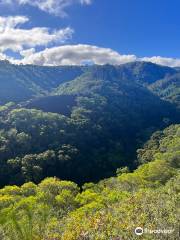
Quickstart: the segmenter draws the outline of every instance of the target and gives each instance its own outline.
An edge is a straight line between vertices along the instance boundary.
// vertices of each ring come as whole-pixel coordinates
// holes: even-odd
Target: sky
[[[0,59],[6,59],[13,63],[18,64],[57,65],[78,65],[86,63],[105,64],[120,64],[135,61],[149,61],[159,64],[174,67],[180,66],[180,0],[0,0]]]

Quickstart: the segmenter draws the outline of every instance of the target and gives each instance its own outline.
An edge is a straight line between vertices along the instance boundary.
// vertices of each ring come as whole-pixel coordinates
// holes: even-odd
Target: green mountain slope
[[[109,65],[103,66],[105,67],[95,66],[90,68],[84,73],[72,82],[70,81],[66,83],[62,84],[55,90],[54,94],[86,94],[90,92],[90,90],[95,91],[102,86],[103,82],[101,80],[107,80],[112,81],[113,85],[113,79],[119,80],[117,84],[123,84],[126,82],[133,85],[135,83],[146,88],[156,95],[165,100],[175,104],[179,107],[180,85],[180,80],[178,70],[172,68],[160,66],[152,63],[142,62],[134,62],[130,63],[113,67]],[[123,92],[123,85],[122,90]]]
[[[4,95],[0,95],[5,102],[8,98],[20,101],[18,105],[9,104],[0,108],[0,182],[2,186],[6,184],[20,184],[29,180],[37,182],[48,176],[56,176],[62,179],[67,179],[75,181],[81,184],[87,181],[96,181],[105,177],[111,176],[115,173],[117,168],[125,166],[134,169],[137,165],[136,152],[153,132],[174,123],[180,123],[180,114],[175,105],[161,99],[149,89],[152,85],[158,83],[158,79],[176,75],[177,70],[149,63],[139,62],[116,66],[107,65],[101,66],[76,67],[67,66],[61,67],[17,66],[1,61],[0,67],[1,71],[0,78],[7,77],[8,81],[0,80],[1,90]],[[11,85],[15,87],[11,92],[5,93]],[[28,101],[20,102],[27,99]]]
[[[73,67],[69,66],[55,67],[45,67],[29,65],[13,65],[6,61],[0,61],[0,103],[5,103],[9,101],[19,102],[34,98],[35,97],[46,95],[51,92],[52,89],[56,87],[61,83],[72,80],[83,72],[83,67]]]
[[[167,100],[173,103],[175,103],[180,109],[180,73],[176,73],[178,74],[175,74],[167,76],[163,79],[159,80],[154,83],[150,85],[149,84],[149,89],[154,93],[159,96],[163,99]]]
[[[177,73],[177,70],[173,68],[168,67],[155,64],[148,62],[131,62],[133,63],[129,63],[122,65],[121,64],[118,68],[122,74],[128,74],[127,77],[128,78],[140,83],[140,84],[147,85],[151,84],[157,81],[157,80],[165,78],[167,76],[169,76]]]
[[[40,97],[45,95],[61,93],[61,83],[68,82],[87,72],[96,71],[96,66],[83,67],[81,66],[70,66],[48,67],[28,65],[13,65],[6,61],[0,61],[0,103],[3,104],[9,101],[19,102],[31,99],[35,97]],[[133,81],[140,84],[144,86],[148,86],[155,83],[159,80],[165,79],[165,83],[168,77],[170,77],[178,73],[178,69],[169,68],[150,63],[144,62],[134,62],[115,67],[118,74],[119,80],[124,81]],[[151,87],[154,93],[166,98],[166,94],[163,92],[166,91],[166,87],[156,89],[156,87]],[[110,71],[111,66],[106,65],[107,71],[109,68],[109,80],[113,78],[111,70]],[[175,95],[171,100],[176,98],[176,91],[173,91],[174,87],[172,85],[171,90]],[[167,97],[168,101],[169,99],[168,95]],[[98,72],[101,68],[99,67]],[[101,74],[100,72],[97,74]]]
[[[54,110],[67,116],[26,109],[12,110],[2,118],[2,127],[0,143],[1,146],[0,151],[2,170],[1,175],[1,184],[16,183],[21,183],[25,181],[30,180],[37,182],[48,176],[56,176],[62,179],[67,179],[82,183],[86,181],[96,181],[105,177],[112,176],[118,167],[127,166],[131,168],[136,168],[136,149],[140,147],[150,134],[173,123],[178,123],[180,119],[179,111],[171,104],[160,99],[145,87],[130,79],[122,80],[120,77],[119,67],[107,65],[103,66],[93,66],[87,69],[81,76],[60,85],[56,90],[58,95],[46,97],[47,102],[35,100],[26,106],[36,108],[50,112]],[[64,109],[60,108],[64,105]],[[69,113],[68,109],[70,103]]]

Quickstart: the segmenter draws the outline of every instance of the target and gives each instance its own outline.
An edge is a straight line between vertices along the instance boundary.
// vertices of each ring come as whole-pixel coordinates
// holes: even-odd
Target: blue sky
[[[180,40],[180,0],[76,0],[58,0],[54,1],[46,0],[0,0],[0,57],[5,58],[18,63],[19,59],[24,63],[30,63],[44,65],[79,64],[85,61],[92,61],[98,64],[110,63],[115,64],[119,64],[130,61],[139,60],[146,60],[165,65],[174,66],[180,66],[180,50],[179,46]]]

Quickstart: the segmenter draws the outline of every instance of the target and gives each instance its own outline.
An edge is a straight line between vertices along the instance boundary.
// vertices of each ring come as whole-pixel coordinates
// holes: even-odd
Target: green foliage
[[[162,158],[164,157],[166,156],[167,153],[166,153],[168,150],[168,155],[171,154],[172,158],[174,153],[177,157],[180,150],[179,144],[179,140],[180,132],[179,125],[174,125],[172,126],[171,126],[162,131],[155,132],[151,137],[149,141],[145,144],[143,149],[140,149],[137,151],[138,155],[138,159],[140,163],[144,163],[147,162],[152,161],[155,156],[157,153],[161,153],[160,157]],[[165,151],[166,154],[165,153],[162,157],[162,155]],[[170,156],[167,157],[170,159]]]
[[[167,76],[164,78],[160,80],[159,80],[153,84],[150,85],[149,88],[151,90],[156,94],[162,98],[167,100],[173,103],[175,103],[180,109],[180,74],[178,73],[176,74]]]
[[[67,240],[106,240],[123,238],[124,240],[137,239],[134,233],[134,229],[138,226],[151,230],[162,229],[173,230],[171,234],[155,234],[145,233],[138,239],[149,240],[161,240],[165,239],[174,240],[178,239],[178,226],[179,216],[178,211],[180,184],[180,175],[178,163],[180,142],[179,125],[174,125],[164,130],[160,138],[159,134],[153,136],[152,138],[156,143],[160,143],[157,148],[150,140],[145,146],[144,153],[151,150],[150,144],[152,147],[152,152],[151,161],[143,164],[133,172],[129,172],[128,168],[118,169],[118,176],[103,180],[96,184],[88,183],[83,186],[82,192],[75,183],[68,181],[63,181],[56,178],[46,178],[37,185],[31,182],[25,184],[20,187],[16,186],[7,186],[0,190],[0,235],[2,240]],[[157,136],[157,140],[155,141],[155,136]],[[154,153],[153,149],[157,150]]]
[[[178,108],[179,102],[179,75],[178,70],[149,63],[138,62],[117,66],[106,65],[102,66],[76,67],[64,66],[58,67],[20,66],[11,65],[7,62],[0,61],[0,182],[2,189],[0,189],[0,240],[95,240],[136,239],[134,229],[138,226],[149,229],[175,229],[171,235],[158,234],[153,236],[155,240],[171,239],[177,240],[178,212],[179,181],[180,145],[180,125],[168,125],[179,122],[180,117]],[[146,233],[139,239],[152,240],[152,235]],[[136,151],[139,147],[138,155],[136,159]],[[148,142],[145,141],[154,133]],[[76,183],[81,184],[80,189]],[[162,131],[167,126],[170,126]]]
[[[137,168],[136,150],[142,146],[152,133],[173,123],[179,123],[180,116],[176,107],[154,95],[150,86],[160,80],[179,73],[174,69],[160,66],[150,63],[138,62],[117,66],[110,65],[81,67],[75,66],[46,67],[34,66],[17,66],[1,61],[0,66],[0,102],[15,101],[15,104],[8,103],[0,108],[0,185],[19,184],[30,181],[37,183],[46,177],[51,177],[55,176],[59,178],[74,181],[81,185],[86,182],[95,181],[115,175],[117,169],[127,167],[131,170]],[[150,151],[146,151],[146,157],[142,152],[143,158],[138,162],[148,162],[151,157]],[[10,87],[13,91],[7,92]],[[150,150],[155,152],[158,148]]]

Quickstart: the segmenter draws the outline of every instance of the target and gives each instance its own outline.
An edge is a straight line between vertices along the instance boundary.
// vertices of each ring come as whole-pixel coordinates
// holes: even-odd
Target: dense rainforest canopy
[[[55,176],[67,180],[72,180],[79,184],[90,181],[96,181],[106,177],[113,176],[118,168],[126,166],[133,170],[138,165],[136,150],[141,147],[153,132],[179,122],[180,116],[178,105],[179,81],[175,85],[169,79],[169,75],[173,79],[178,77],[178,70],[149,63],[138,62],[117,66],[106,65],[102,66],[72,67],[68,66],[62,67],[17,66],[4,62],[0,62],[0,91],[2,91],[1,100],[5,104],[0,107],[0,160],[1,164],[0,175],[0,182],[1,186],[9,184],[22,184],[27,181],[39,182],[46,177]],[[165,81],[168,94],[166,101],[164,91],[160,92],[159,82]],[[12,85],[13,93],[8,90]],[[161,99],[158,94],[162,95]],[[8,101],[15,101],[14,103]]]
[[[69,66],[47,67],[28,65],[13,65],[5,61],[0,61],[0,187],[0,239],[5,240],[104,240],[135,239],[134,229],[138,226],[149,229],[169,229],[172,233],[153,235],[154,239],[178,239],[177,233],[178,217],[177,211],[179,182],[180,142],[180,70],[145,62],[135,62],[117,66],[106,65],[102,66]],[[151,234],[145,234],[142,239],[152,240]]]

